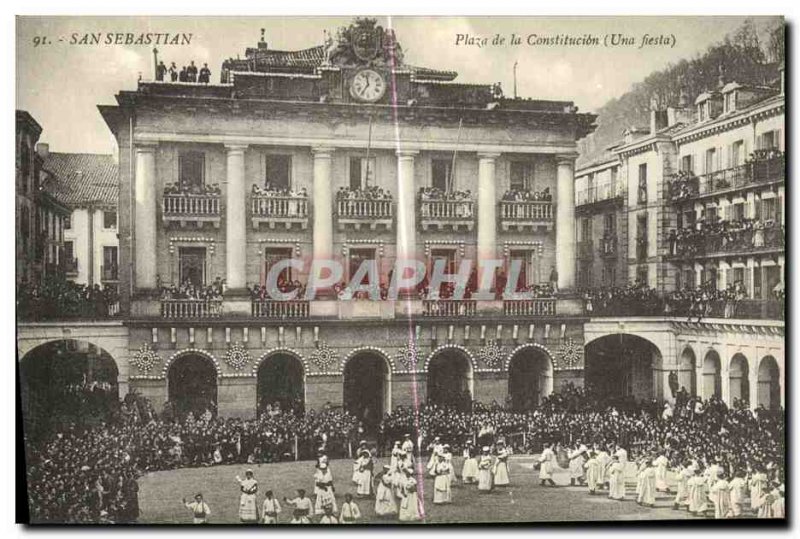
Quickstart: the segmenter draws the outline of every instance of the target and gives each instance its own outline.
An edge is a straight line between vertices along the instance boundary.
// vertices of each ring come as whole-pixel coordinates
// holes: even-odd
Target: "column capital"
[[[480,160],[495,160],[500,157],[501,154],[498,152],[482,152],[478,151],[477,155]]]
[[[243,152],[248,149],[249,145],[245,144],[238,144],[232,143],[230,144],[225,144],[224,146],[228,153]]]
[[[147,142],[135,142],[134,148],[137,153],[150,153],[154,152],[158,147],[159,143],[156,141],[149,141]]]
[[[319,157],[320,158],[330,158],[334,152],[335,148],[331,146],[316,146],[311,148],[312,153],[313,153],[315,158]]]
[[[419,150],[408,150],[405,149],[401,150],[396,150],[396,154],[398,158],[412,158],[419,154]]]
[[[556,154],[555,158],[557,165],[565,165],[570,164],[574,166],[575,161],[579,155],[578,153],[565,153],[561,154]]]

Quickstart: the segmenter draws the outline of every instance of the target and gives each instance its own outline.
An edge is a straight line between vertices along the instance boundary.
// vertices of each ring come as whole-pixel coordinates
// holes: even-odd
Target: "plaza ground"
[[[683,511],[671,510],[674,495],[659,494],[655,508],[643,508],[635,503],[635,482],[633,465],[629,466],[627,481],[627,495],[625,501],[614,501],[607,498],[607,494],[589,496],[586,487],[570,487],[568,471],[563,470],[555,474],[556,488],[539,486],[538,471],[532,469],[534,456],[520,455],[510,461],[511,486],[496,490],[490,494],[478,494],[476,486],[461,485],[459,480],[453,488],[453,505],[436,505],[432,504],[433,480],[427,476],[422,490],[426,523],[466,523],[576,521],[659,520],[696,518]],[[181,503],[182,498],[191,499],[197,491],[202,492],[212,512],[210,523],[221,524],[238,523],[239,488],[234,476],[244,474],[246,465],[226,465],[210,467],[183,469],[150,473],[140,479],[139,497],[141,512],[139,522],[149,524],[184,524],[192,522],[190,513]],[[314,461],[255,465],[251,466],[259,483],[259,506],[267,490],[272,490],[281,502],[284,496],[293,498],[297,488],[304,488],[312,497]],[[337,501],[340,507],[346,493],[356,493],[352,482],[352,460],[336,460],[331,462]],[[397,519],[381,520],[375,516],[373,499],[357,500],[365,523],[397,523]],[[291,518],[291,506],[282,503],[283,509],[279,521],[286,524]],[[462,458],[455,458],[456,470],[460,473]]]

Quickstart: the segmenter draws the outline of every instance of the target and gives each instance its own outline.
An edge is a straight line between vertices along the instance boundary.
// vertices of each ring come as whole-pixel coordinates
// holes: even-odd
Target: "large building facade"
[[[136,90],[119,92],[116,105],[98,107],[119,145],[118,207],[120,316],[104,323],[26,324],[19,333],[20,358],[56,338],[91,341],[110,356],[121,397],[132,390],[149,398],[158,409],[195,410],[213,405],[222,416],[252,417],[271,403],[304,407],[343,406],[372,424],[392,408],[431,401],[455,403],[473,400],[529,409],[566,383],[593,386],[615,396],[675,400],[674,381],[700,397],[743,398],[775,408],[784,404],[783,321],[775,319],[708,319],[696,322],[674,317],[597,316],[587,313],[579,289],[588,286],[620,286],[637,279],[661,290],[675,290],[687,262],[670,251],[669,231],[678,226],[678,206],[666,197],[666,187],[680,169],[679,159],[690,124],[660,116],[651,131],[633,129],[602,159],[575,174],[576,141],[593,130],[595,116],[578,113],[572,102],[506,98],[498,86],[459,83],[456,73],[409,65],[393,32],[359,20],[326,44],[299,51],[274,50],[263,39],[242,58],[224,61],[219,83],[140,81]],[[261,290],[275,264],[290,258],[299,265],[279,272],[284,283],[307,284],[311,260],[340,261],[342,282],[349,282],[363,261],[376,261],[382,285],[388,285],[396,259],[419,259],[429,273],[438,260],[453,274],[463,261],[502,260],[502,276],[516,262],[521,269],[517,286],[537,291],[531,299],[439,299],[407,293],[396,300],[339,299],[331,290],[312,299],[279,300]]]

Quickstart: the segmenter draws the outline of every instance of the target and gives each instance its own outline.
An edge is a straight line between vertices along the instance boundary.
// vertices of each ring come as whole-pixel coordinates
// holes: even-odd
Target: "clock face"
[[[382,98],[386,90],[386,83],[383,77],[376,71],[369,69],[365,69],[356,73],[353,78],[350,87],[351,95],[358,100],[368,102],[374,102]]]

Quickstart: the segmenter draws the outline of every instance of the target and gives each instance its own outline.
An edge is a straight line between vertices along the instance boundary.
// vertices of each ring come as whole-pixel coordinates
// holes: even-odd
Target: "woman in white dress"
[[[508,470],[508,458],[510,454],[503,441],[497,441],[497,448],[496,461],[494,467],[494,486],[507,486],[510,484],[510,480]]]
[[[580,484],[584,484],[585,480],[585,473],[584,466],[587,447],[579,442],[577,442],[574,450],[570,451],[568,455],[569,461],[570,481],[570,485]]]
[[[262,505],[262,524],[278,524],[278,516],[281,511],[281,507],[277,499],[273,495],[273,491],[269,490],[265,493],[265,498]]]
[[[742,473],[734,473],[734,477],[729,482],[730,492],[731,512],[733,517],[737,517],[741,516],[743,507],[746,487],[746,481]]]
[[[475,449],[473,445],[469,444],[463,453],[464,461],[462,466],[461,477],[463,484],[471,484],[477,482],[478,472],[478,463],[475,454]]]
[[[542,452],[539,458],[540,467],[539,472],[539,477],[541,485],[543,486],[547,483],[551,486],[556,486],[552,478],[556,457],[554,452],[552,443],[546,443]]]
[[[489,453],[490,449],[487,445],[482,448],[482,454],[478,461],[478,488],[479,492],[486,493],[491,492],[493,485],[493,479],[492,475],[493,461],[492,457]]]
[[[357,477],[357,489],[356,493],[358,497],[365,498],[372,495],[372,482],[373,460],[368,449],[363,449],[357,462],[359,467]]]
[[[236,479],[240,486],[241,493],[240,495],[239,516],[242,523],[254,523],[258,522],[258,517],[257,502],[256,498],[258,489],[258,485],[252,470],[248,469],[245,473],[246,477],[242,480],[237,474]]]
[[[379,474],[377,484],[376,491],[375,512],[378,517],[385,517],[391,515],[397,514],[397,506],[393,489],[393,473],[389,465],[384,465],[382,473]]]
[[[594,495],[597,489],[601,475],[600,468],[600,464],[596,457],[596,453],[592,452],[589,453],[589,458],[584,465],[586,472],[586,481],[588,488],[589,494]]]
[[[451,485],[450,474],[452,467],[447,461],[445,455],[439,455],[437,464],[434,467],[435,476],[434,483],[434,495],[433,504],[442,504],[451,503]]]
[[[338,510],[334,494],[333,477],[327,463],[323,462],[318,464],[314,475],[315,485],[315,502],[314,511],[316,515],[321,515],[325,513],[324,506],[330,506],[335,514]]]
[[[417,489],[417,483],[412,474],[413,470],[410,468],[405,468],[402,492],[402,498],[399,511],[399,520],[404,522],[409,521],[417,521],[421,520],[421,516],[419,508]]]

